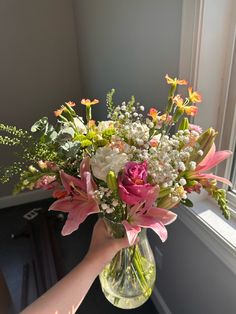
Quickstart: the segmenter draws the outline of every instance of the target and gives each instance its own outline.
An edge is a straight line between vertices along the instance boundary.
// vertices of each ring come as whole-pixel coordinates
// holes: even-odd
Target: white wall
[[[80,90],[79,71],[77,51],[77,41],[75,31],[73,5],[72,0],[43,0],[37,1],[23,0],[19,1],[15,0],[2,0],[0,3],[0,46],[0,121],[5,123],[18,125],[18,127],[27,128],[31,126],[35,120],[45,115],[52,116],[52,111],[66,101],[71,100],[80,100]],[[0,164],[6,164],[14,159],[12,155],[12,150],[5,149],[0,146]],[[6,195],[11,193],[11,185],[0,185],[0,196]]]
[[[157,106],[161,109],[166,103],[168,90],[164,78],[166,73],[174,75],[178,74],[181,21],[182,0],[158,0],[98,0],[75,0],[77,27],[77,32],[79,40],[80,72],[81,76],[83,97],[95,97],[103,101],[103,105],[96,106],[95,110],[99,119],[105,117],[104,105],[106,92],[112,88],[116,88],[118,101],[122,101],[135,94],[137,100],[148,106]]]

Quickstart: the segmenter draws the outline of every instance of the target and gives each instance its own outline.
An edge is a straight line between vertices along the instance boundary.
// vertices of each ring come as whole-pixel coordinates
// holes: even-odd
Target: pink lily
[[[80,168],[80,175],[81,179],[76,178],[67,174],[64,171],[60,171],[61,180],[64,187],[68,195],[56,201],[50,206],[49,210],[61,211],[68,213],[68,216],[65,224],[62,230],[62,235],[69,235],[74,231],[78,229],[79,225],[86,219],[88,215],[99,212],[99,207],[97,202],[94,196],[94,192],[96,188],[96,185],[92,178],[91,171],[90,173],[89,157],[85,157],[81,163]]]
[[[123,226],[124,225],[128,239],[130,244],[133,244],[135,241],[139,232],[141,231],[141,227],[150,228],[156,232],[160,238],[163,243],[168,237],[167,230],[165,226],[175,221],[177,215],[170,211],[162,208],[158,208],[152,205],[157,197],[157,191],[155,187],[153,190],[149,192],[148,198],[146,202],[142,202],[131,207],[130,207],[127,220],[122,221]]]
[[[190,175],[187,177],[190,179],[214,179],[218,181],[222,182],[230,186],[233,184],[227,179],[222,177],[220,177],[215,175],[211,173],[202,173],[209,170],[213,168],[226,159],[229,158],[232,153],[232,152],[227,150],[223,151],[216,151],[215,144],[213,144],[211,148],[207,154],[201,162],[199,163],[194,171],[190,171]]]

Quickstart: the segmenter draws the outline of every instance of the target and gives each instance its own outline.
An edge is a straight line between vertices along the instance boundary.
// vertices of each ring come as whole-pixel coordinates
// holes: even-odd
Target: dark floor
[[[21,301],[22,273],[24,263],[30,258],[31,250],[28,238],[24,236],[13,240],[10,234],[21,234],[27,222],[23,217],[24,214],[33,208],[48,208],[51,200],[42,201],[14,207],[2,210],[0,210],[0,267],[6,280],[17,312],[19,312]],[[70,271],[83,257],[86,253],[89,245],[91,233],[94,224],[96,220],[96,216],[90,216],[85,223],[80,226],[79,230],[75,232],[71,235],[66,237],[61,237],[60,232],[63,222],[57,224],[54,231],[56,239],[58,240],[60,250],[65,267],[66,272]],[[97,279],[86,296],[77,313],[82,314],[96,313],[99,314],[114,314],[126,311],[113,307],[105,298],[101,290],[99,280]],[[143,306],[134,310],[129,310],[130,314],[146,313],[151,314],[158,314],[150,298]],[[30,287],[31,294],[29,298],[30,303],[35,297],[35,292],[32,284]]]

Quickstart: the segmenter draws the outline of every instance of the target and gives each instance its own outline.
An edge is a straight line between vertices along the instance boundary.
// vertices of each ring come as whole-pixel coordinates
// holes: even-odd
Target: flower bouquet
[[[156,108],[151,108],[145,115],[145,107],[136,102],[134,97],[120,105],[115,105],[113,99],[114,89],[107,94],[108,120],[95,122],[92,118],[92,106],[98,104],[98,100],[83,99],[81,103],[86,109],[86,120],[76,114],[74,102],[68,102],[54,112],[57,120],[55,125],[50,124],[47,117],[43,117],[33,125],[30,132],[11,126],[0,124],[0,129],[5,135],[0,136],[0,144],[12,146],[20,146],[22,150],[19,154],[21,160],[6,168],[1,170],[1,181],[6,182],[15,174],[19,174],[19,181],[15,188],[15,193],[28,189],[36,189],[53,190],[52,196],[57,200],[50,206],[49,210],[60,211],[68,214],[61,235],[68,235],[76,230],[88,215],[97,213],[102,217],[113,236],[119,238],[126,234],[131,246],[120,251],[99,275],[104,294],[111,303],[121,308],[134,308],[144,303],[150,297],[155,281],[156,271],[154,258],[146,236],[146,229],[151,228],[163,242],[167,239],[167,230],[165,226],[173,222],[177,215],[169,210],[181,203],[187,206],[193,206],[187,195],[192,192],[200,192],[203,188],[216,200],[225,218],[230,218],[226,198],[226,191],[217,187],[217,181],[230,184],[227,179],[206,172],[230,156],[230,151],[215,151],[214,141],[217,133],[211,127],[203,132],[201,127],[190,123],[188,117],[194,117],[198,110],[196,104],[201,102],[201,95],[189,87],[187,96],[183,99],[177,92],[178,85],[187,85],[186,80],[173,79],[166,75],[166,80],[170,87],[166,110],[162,113]],[[139,234],[139,242],[135,241]]]

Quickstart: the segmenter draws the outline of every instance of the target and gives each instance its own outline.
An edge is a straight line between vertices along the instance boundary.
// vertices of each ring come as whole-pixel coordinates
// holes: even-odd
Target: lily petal
[[[155,218],[159,220],[163,225],[167,225],[170,224],[176,220],[177,216],[174,212],[167,210],[163,208],[161,208],[151,207],[148,211],[147,215]]]
[[[66,213],[70,211],[73,205],[73,203],[71,197],[66,197],[62,199],[60,199],[56,201],[50,206],[48,210],[50,211],[50,210],[66,212]]]
[[[83,190],[84,190],[84,184],[78,179],[70,175],[69,175],[62,170],[61,169],[60,174],[61,180],[64,187],[67,192],[70,193],[72,192],[71,184],[78,187]]]
[[[199,178],[214,179],[218,181],[226,184],[230,186],[232,186],[232,182],[227,179],[223,177],[217,176],[211,173],[206,173],[202,174],[199,174],[198,176]]]
[[[138,235],[138,234],[141,230],[142,229],[138,226],[135,226],[130,224],[126,221],[123,221],[122,223],[125,228],[128,240],[130,245],[134,244],[135,241]]]
[[[228,158],[232,153],[232,152],[227,150],[214,152],[214,144],[211,149],[204,159],[199,163],[195,171],[206,171],[216,166],[224,160]]]
[[[149,216],[139,215],[141,216],[136,216],[135,219],[134,224],[136,224],[141,227],[150,228],[159,236],[162,242],[165,242],[168,236],[167,230],[162,222],[159,221],[159,220]]]
[[[97,213],[99,210],[98,206],[93,202],[86,202],[78,205],[78,203],[76,204],[77,206],[70,210],[69,214],[68,214],[66,222],[62,230],[62,234],[63,236],[71,234],[73,232],[78,229],[81,223],[86,219],[88,215],[95,213]]]

